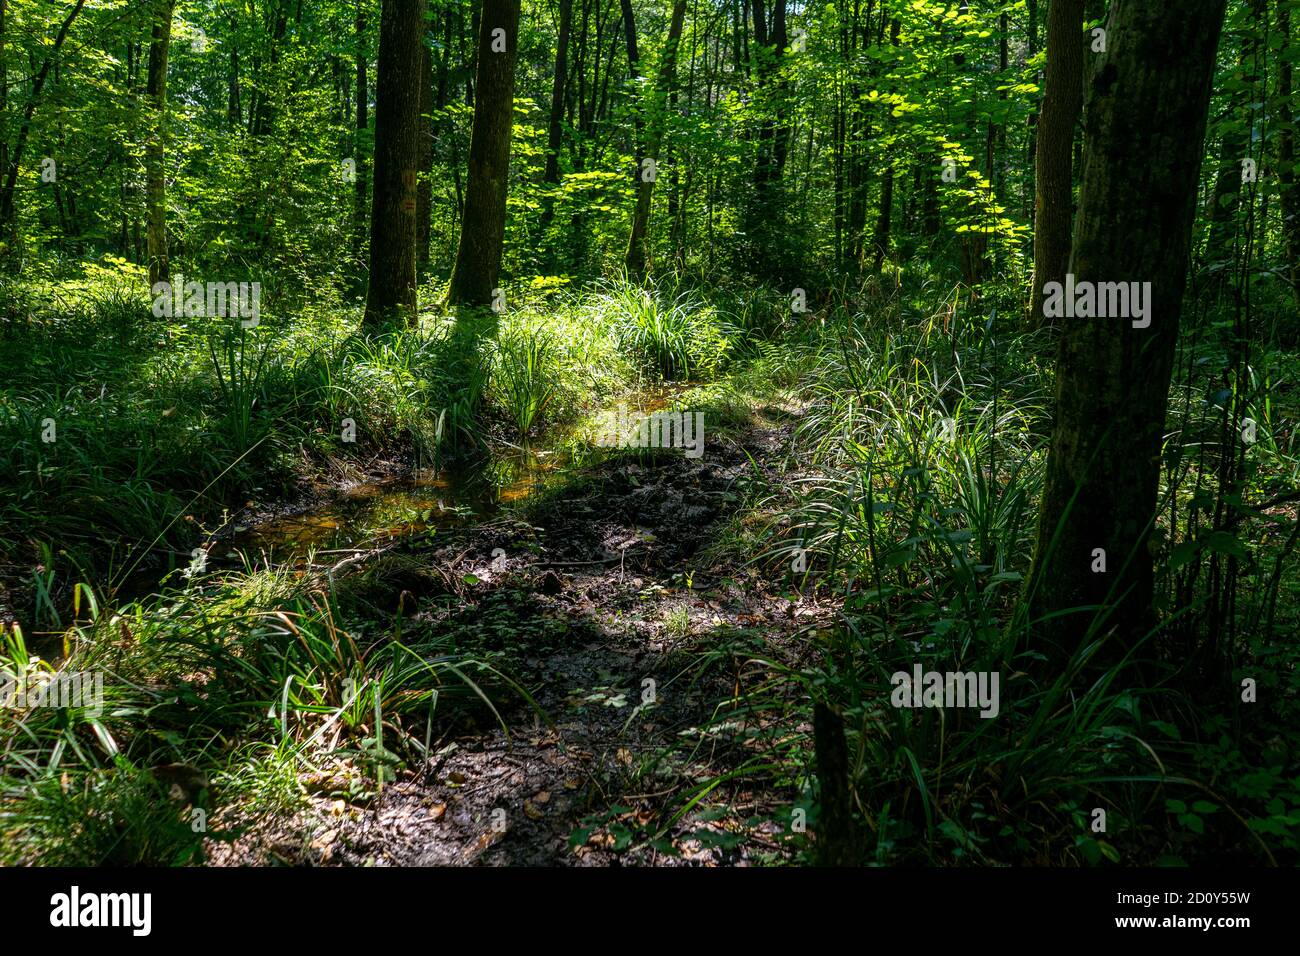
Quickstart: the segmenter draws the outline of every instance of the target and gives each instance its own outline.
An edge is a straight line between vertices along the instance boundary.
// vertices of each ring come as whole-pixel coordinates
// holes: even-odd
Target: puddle
[[[338,551],[368,547],[389,540],[480,521],[559,480],[584,461],[603,452],[589,439],[616,411],[612,407],[573,426],[556,430],[545,441],[525,449],[510,449],[478,461],[436,471],[420,471],[390,481],[363,483],[337,490],[335,498],[316,508],[285,516],[279,516],[240,530],[213,546],[214,557],[229,558],[243,552],[266,554],[272,561],[285,561],[309,551]],[[663,383],[623,397],[622,406],[643,415],[666,408],[688,385]]]

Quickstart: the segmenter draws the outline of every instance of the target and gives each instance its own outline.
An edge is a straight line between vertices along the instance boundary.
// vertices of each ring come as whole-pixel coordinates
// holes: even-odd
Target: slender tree
[[[572,0],[559,0],[559,17],[548,125],[546,162],[542,181],[555,186],[559,183],[559,159],[565,103],[564,98],[568,77],[568,51],[572,17]]]
[[[1255,59],[1261,43],[1261,33],[1265,28],[1266,0],[1249,0],[1250,15],[1247,19],[1238,50],[1238,72],[1242,80],[1231,95],[1229,114],[1221,140],[1214,183],[1205,215],[1209,223],[1206,254],[1210,261],[1230,261],[1233,257],[1234,224],[1242,190],[1242,161],[1250,156],[1250,146],[1256,119],[1255,110],[1260,88],[1254,76]],[[1218,272],[1219,277],[1226,277],[1227,272]]]
[[[676,64],[678,48],[683,29],[686,0],[674,0],[668,33],[660,57],[657,79],[643,125],[645,145],[641,151],[636,183],[636,198],[625,264],[628,274],[641,275],[645,270],[647,259],[647,238],[651,203],[656,176],[655,166],[658,160],[667,121],[666,106],[668,96],[676,81]]]
[[[1044,290],[1047,283],[1064,281],[1070,256],[1073,203],[1073,172],[1072,161],[1075,130],[1083,103],[1083,55],[1082,32],[1084,0],[1050,0],[1047,21],[1047,56],[1044,98],[1036,129],[1036,178],[1034,269],[1030,321],[1042,321]]]
[[[1296,297],[1300,301],[1300,187],[1297,183],[1297,172],[1295,143],[1296,127],[1296,105],[1294,101],[1292,56],[1295,50],[1291,14],[1286,0],[1281,0],[1277,6],[1277,28],[1282,44],[1278,70],[1277,98],[1280,105],[1278,148],[1278,161],[1284,262],[1288,264],[1289,278]]]
[[[366,235],[369,182],[369,165],[368,150],[365,138],[369,126],[368,111],[368,59],[365,41],[367,22],[364,0],[358,0],[354,25],[355,107],[355,128],[354,149],[355,173],[352,233],[352,258],[360,271]]]
[[[176,0],[154,0],[148,68],[147,91],[152,117],[145,157],[147,176],[146,194],[147,208],[147,245],[149,284],[170,281],[166,211],[167,80],[172,18]]]
[[[427,43],[422,42],[420,50],[420,89],[417,168],[419,179],[417,185],[417,266],[421,274],[426,273],[429,263],[431,234],[433,134],[432,114],[434,109],[434,85],[432,55]],[[422,36],[427,25],[422,25]]]

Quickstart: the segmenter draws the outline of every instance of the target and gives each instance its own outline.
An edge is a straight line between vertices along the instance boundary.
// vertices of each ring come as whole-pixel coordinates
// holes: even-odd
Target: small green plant
[[[519,330],[503,335],[498,342],[492,376],[495,391],[508,416],[517,440],[523,445],[545,416],[557,392],[554,377],[555,352],[550,337],[540,330]]]

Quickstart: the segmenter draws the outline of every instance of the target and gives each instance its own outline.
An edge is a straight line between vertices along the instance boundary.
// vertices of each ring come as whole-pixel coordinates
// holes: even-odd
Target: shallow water
[[[212,548],[215,556],[230,558],[240,552],[263,553],[273,561],[288,560],[291,555],[315,551],[343,551],[367,547],[388,540],[482,520],[560,480],[578,464],[601,451],[589,437],[605,415],[599,415],[567,428],[557,429],[545,439],[527,448],[508,449],[453,468],[420,471],[389,481],[361,483],[341,489],[340,493],[318,507],[285,516],[278,516],[241,529]],[[666,408],[686,386],[658,384],[624,397],[621,405],[643,415]]]

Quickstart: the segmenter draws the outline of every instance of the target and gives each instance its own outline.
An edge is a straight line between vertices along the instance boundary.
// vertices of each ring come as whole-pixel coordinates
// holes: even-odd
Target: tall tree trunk
[[[357,0],[357,9],[354,32],[355,52],[355,77],[356,81],[355,124],[356,134],[354,144],[355,173],[352,242],[352,258],[359,271],[362,265],[367,223],[367,203],[369,188],[369,168],[365,135],[368,129],[368,59],[365,41],[367,18],[362,4],[367,0]]]
[[[889,249],[895,184],[894,149],[891,145],[886,151],[887,165],[882,181],[879,208],[872,244],[873,250],[873,257],[872,271],[878,274],[881,270]],[[898,48],[901,26],[899,19],[894,17],[890,26],[891,47]],[[887,117],[885,123],[893,122]]]
[[[6,46],[6,34],[7,0],[0,0],[0,179],[7,176],[9,165],[9,145],[7,139],[7,126],[8,92]],[[0,237],[1,243],[4,237]]]
[[[567,80],[567,64],[569,39],[572,17],[572,0],[560,0],[558,32],[550,108],[548,122],[547,153],[543,182],[553,185],[559,184],[559,168],[558,157],[561,144],[562,124],[564,113],[564,97]]]
[[[1026,53],[1027,59],[1032,59],[1038,51],[1038,0],[1027,0],[1026,10],[1027,30]],[[1027,141],[1027,159],[1028,169],[1032,172],[1036,169],[1037,139],[1037,114],[1030,114]],[[1035,187],[1032,177],[1028,177],[1028,186],[1024,189],[1023,204],[1031,233],[1033,232],[1035,221],[1034,217]],[[1037,72],[1032,79],[1037,81]]]
[[[644,274],[647,258],[647,233],[655,176],[654,167],[658,160],[662,141],[666,126],[666,106],[668,95],[675,84],[677,51],[684,24],[686,0],[674,0],[668,33],[660,58],[657,80],[645,122],[645,144],[637,173],[635,206],[625,263],[629,275],[638,276]]]
[[[374,180],[371,217],[369,283],[364,323],[375,326],[398,320],[415,321],[417,283],[416,264],[417,167],[419,155],[420,76],[425,0],[382,0],[376,90]]]
[[[474,116],[471,137],[465,209],[455,265],[450,280],[447,299],[449,304],[484,305],[491,303],[502,260],[506,212],[520,0],[484,0],[478,43]]]
[[[166,185],[165,146],[167,138],[167,79],[172,17],[176,0],[155,0],[148,68],[147,94],[153,114],[145,155],[147,175],[147,246],[149,281],[151,287],[156,283],[170,281],[170,274],[166,227]]]
[[[556,52],[548,124],[546,160],[542,180],[550,188],[543,197],[543,206],[540,224],[540,232],[543,242],[552,221],[556,196],[555,188],[559,183],[559,156],[562,140],[562,128],[566,104],[565,97],[568,80],[568,50],[572,28],[572,0],[559,0],[559,17]],[[553,262],[553,249],[550,254]]]
[[[230,48],[227,100],[227,119],[232,131],[238,130],[243,124],[243,118],[240,94],[240,75],[238,47],[232,41]]]
[[[1064,281],[1070,258],[1072,205],[1072,154],[1075,129],[1083,102],[1083,56],[1082,31],[1084,0],[1052,0],[1048,11],[1045,92],[1037,129],[1034,265],[1030,318],[1031,322],[1041,322],[1043,318],[1044,285]]]
[[[1288,57],[1293,47],[1292,25],[1290,11],[1285,2],[1278,2],[1277,27],[1283,45],[1279,57],[1279,75],[1277,95],[1281,113],[1278,143],[1278,158],[1284,263],[1289,270],[1289,277],[1296,296],[1300,301],[1300,188],[1297,184],[1295,143],[1296,127],[1296,105],[1293,100],[1293,67]]]
[[[1231,98],[1228,124],[1221,141],[1214,186],[1206,213],[1209,225],[1206,253],[1210,261],[1230,261],[1233,257],[1232,242],[1235,218],[1242,188],[1242,161],[1248,158],[1255,119],[1253,103],[1257,96],[1247,87],[1239,89]],[[1242,39],[1238,59],[1240,72],[1248,80],[1253,74],[1254,62],[1265,15],[1265,0],[1249,0],[1252,16]],[[1220,272],[1220,277],[1226,277],[1227,272]]]
[[[1059,651],[1071,654],[1090,626],[1091,613],[1067,614],[1044,624],[1043,617],[1083,606],[1103,607],[1107,613],[1098,633],[1114,630],[1122,646],[1141,638],[1153,621],[1153,557],[1147,547],[1155,515],[1167,396],[1178,335],[1214,63],[1227,0],[1114,0],[1107,25],[1111,42],[1094,76],[1087,117],[1080,208],[1069,268],[1078,283],[1149,282],[1145,328],[1126,318],[1063,318],[1057,363],[1056,414],[1039,517],[1036,553],[1027,588],[1030,614],[1040,634],[1059,636]],[[1105,571],[1098,562],[1097,548],[1104,552]]]
[[[417,184],[417,267],[421,276],[427,272],[430,257],[433,141],[432,116],[434,100],[432,54],[425,40],[426,24],[422,23],[420,31],[420,95],[419,104],[417,169],[419,178]]]

